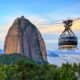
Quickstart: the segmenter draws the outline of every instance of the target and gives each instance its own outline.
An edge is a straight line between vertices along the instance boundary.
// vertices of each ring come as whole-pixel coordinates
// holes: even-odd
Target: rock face
[[[47,62],[47,57],[45,44],[43,39],[39,31],[35,26],[36,25],[33,25],[30,21],[26,19],[22,16],[21,18],[17,18],[12,25],[9,30],[7,35],[5,39],[4,50],[5,54],[12,54],[17,53],[26,55],[27,57],[35,61],[36,62]]]

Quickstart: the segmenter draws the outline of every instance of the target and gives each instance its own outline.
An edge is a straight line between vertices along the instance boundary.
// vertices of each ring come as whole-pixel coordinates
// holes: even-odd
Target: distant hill
[[[47,56],[50,57],[59,57],[59,55],[54,53],[53,51],[47,51]]]
[[[0,54],[4,53],[4,50],[2,49],[0,49]]]

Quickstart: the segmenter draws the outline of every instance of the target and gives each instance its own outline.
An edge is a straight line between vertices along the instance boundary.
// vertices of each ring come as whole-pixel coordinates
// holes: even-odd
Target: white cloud
[[[45,40],[46,43],[58,43],[58,40]]]

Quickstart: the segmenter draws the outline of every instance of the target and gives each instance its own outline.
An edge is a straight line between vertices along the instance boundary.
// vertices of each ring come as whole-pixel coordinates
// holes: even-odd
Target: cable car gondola
[[[73,49],[77,49],[77,47],[78,41],[76,36],[72,31],[70,28],[72,25],[73,20],[70,19],[70,20],[63,21],[63,22],[65,25],[65,29],[61,35],[60,34],[58,45],[59,46],[58,49],[62,50],[63,49],[72,50]]]

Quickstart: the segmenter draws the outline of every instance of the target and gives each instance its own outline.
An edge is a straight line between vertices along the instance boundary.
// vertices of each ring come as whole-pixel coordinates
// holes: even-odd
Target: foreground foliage
[[[21,58],[17,59],[15,62],[5,65],[1,66],[0,69],[0,80],[77,80],[78,76],[79,78],[80,72],[80,64],[75,64],[71,65],[67,63],[68,64],[63,64],[62,67],[57,67],[56,65],[44,64],[38,64],[34,63],[26,58]]]

